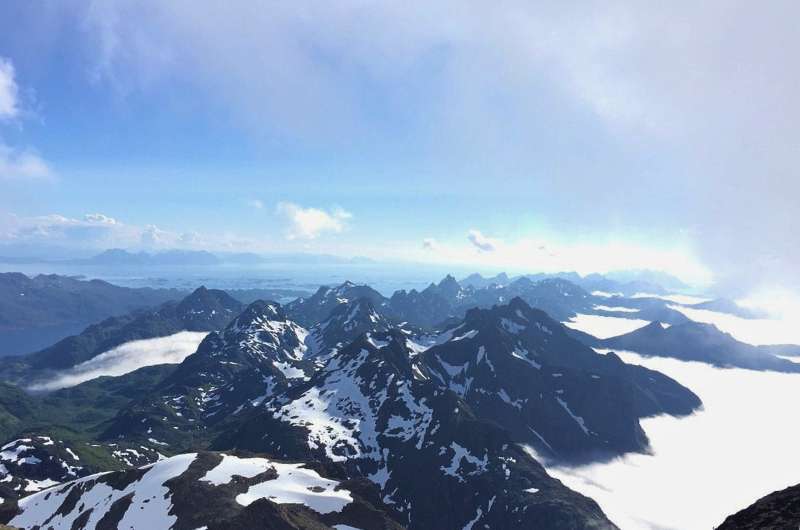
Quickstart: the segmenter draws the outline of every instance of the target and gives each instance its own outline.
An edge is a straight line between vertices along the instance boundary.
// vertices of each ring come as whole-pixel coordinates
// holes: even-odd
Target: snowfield
[[[19,503],[22,513],[13,518],[9,524],[16,527],[27,528],[44,525],[55,530],[70,530],[78,517],[91,508],[89,516],[83,527],[88,528],[95,528],[100,520],[108,513],[115,502],[132,493],[131,502],[119,523],[118,528],[142,528],[163,529],[170,528],[178,518],[169,514],[172,505],[168,488],[164,486],[165,482],[184,473],[195,458],[196,454],[192,453],[177,456],[161,461],[151,466],[141,479],[130,484],[122,490],[117,490],[106,484],[94,481],[104,474],[89,476],[70,483],[71,487],[55,487],[22,499]],[[59,507],[64,503],[71,492],[79,492],[85,484],[89,488],[81,492],[76,506],[71,510],[59,511]]]
[[[277,504],[302,504],[321,514],[325,514],[333,512],[341,512],[344,507],[352,502],[353,498],[347,490],[337,488],[339,482],[332,480],[324,479],[313,470],[303,468],[301,464],[285,464],[272,462],[270,466],[274,468],[279,475],[276,479],[263,482],[250,487],[247,492],[237,496],[236,501],[241,505],[246,506],[261,498],[266,498]]]

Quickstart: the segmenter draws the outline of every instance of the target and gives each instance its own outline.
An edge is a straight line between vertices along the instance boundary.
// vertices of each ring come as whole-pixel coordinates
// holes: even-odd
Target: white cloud
[[[494,240],[487,237],[478,230],[473,229],[468,232],[467,238],[480,252],[491,252],[497,249],[498,243]]]
[[[86,214],[84,217],[85,221],[93,224],[110,225],[116,225],[117,223],[116,219],[113,218],[100,213],[93,213],[91,214]]]
[[[260,209],[259,210],[264,208],[264,204],[261,200],[257,199],[252,199],[247,201],[247,205],[252,208],[256,209]]]
[[[173,235],[157,227],[156,225],[151,224],[146,226],[141,232],[140,241],[143,246],[148,248],[157,247],[172,241],[174,239]]]
[[[110,248],[124,248],[134,250],[158,251],[167,249],[245,251],[262,251],[271,246],[271,242],[264,237],[257,240],[230,233],[201,233],[189,230],[180,232],[162,228],[154,224],[141,226],[127,223],[103,213],[90,213],[80,217],[71,217],[58,214],[35,216],[23,216],[0,213],[0,244],[21,244],[26,248],[38,246],[42,248],[59,247],[93,250],[102,250]]]
[[[169,336],[127,342],[78,365],[58,374],[48,381],[31,385],[30,390],[54,390],[74,386],[83,382],[103,376],[119,376],[143,367],[160,364],[176,364],[182,362],[186,357],[195,352],[200,343],[208,333],[183,331]]]
[[[180,236],[159,229],[153,225],[149,225],[144,228],[123,223],[112,217],[101,213],[89,213],[80,218],[70,217],[58,214],[28,217],[9,215],[3,220],[4,229],[0,237],[0,241],[51,245],[51,244],[72,246],[82,248],[137,247],[144,245],[151,248],[160,244],[169,245],[179,240]]]
[[[0,57],[0,120],[14,118],[19,114],[18,101],[18,87],[16,83],[14,67],[10,60]]]
[[[352,214],[340,208],[335,208],[330,211],[314,208],[304,208],[294,203],[288,202],[280,202],[277,207],[278,214],[286,218],[289,224],[286,236],[290,239],[314,239],[325,233],[339,233],[344,230],[348,219],[352,218]]]
[[[29,149],[15,149],[5,144],[0,139],[0,180],[48,180],[54,178],[54,173],[46,162],[35,152]]]

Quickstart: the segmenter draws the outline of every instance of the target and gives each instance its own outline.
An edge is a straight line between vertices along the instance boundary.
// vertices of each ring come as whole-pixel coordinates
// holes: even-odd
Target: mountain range
[[[50,393],[31,395],[8,383],[0,389],[0,433],[6,440],[0,479],[0,521],[23,527],[90,528],[148,523],[179,528],[248,528],[258,525],[279,528],[615,528],[595,502],[571,490],[547,474],[541,462],[568,464],[594,462],[651,449],[640,420],[654,415],[690,415],[703,404],[692,391],[659,372],[623,362],[611,349],[637,349],[648,355],[692,356],[715,365],[731,365],[731,359],[773,359],[761,349],[750,350],[715,328],[671,315],[663,299],[616,298],[612,307],[568,280],[518,278],[507,285],[465,286],[449,276],[421,291],[399,291],[389,298],[369,287],[346,282],[284,305],[261,300],[245,305],[222,291],[200,288],[181,300],[104,321],[47,349],[0,363],[0,376],[21,384],[49,372],[68,369],[127,341],[189,330],[209,332],[195,351],[178,364],[145,367],[118,377],[103,377]],[[665,311],[674,320],[669,327],[656,322],[627,335],[601,340],[562,325],[576,314],[654,315]],[[753,369],[779,369],[778,365],[760,364]]]
[[[139,310],[125,315],[108,318],[83,330],[80,334],[68,337],[47,348],[27,355],[6,357],[0,367],[0,380],[8,382],[32,384],[39,380],[48,378],[58,371],[68,369],[130,341],[170,335],[182,331],[211,331],[222,328],[243,309],[243,305],[223,291],[200,287],[180,301],[169,301],[152,310]]]
[[[209,334],[197,350],[143,398],[126,406],[97,438],[107,444],[121,439],[178,454],[197,448],[256,452],[291,461],[316,461],[342,465],[350,477],[368,478],[379,485],[383,503],[391,505],[404,526],[427,528],[463,526],[478,514],[501,527],[530,524],[534,515],[557,520],[561,517],[531,506],[514,518],[495,520],[489,516],[488,494],[495,491],[493,506],[519,510],[529,503],[525,490],[537,490],[536,500],[582,506],[580,517],[603,522],[571,492],[548,477],[534,457],[541,448],[553,458],[576,459],[648,450],[638,418],[661,413],[688,414],[701,404],[691,392],[663,375],[625,364],[613,356],[596,354],[569,336],[561,325],[519,299],[489,310],[473,310],[460,324],[436,334],[416,334],[411,330],[391,327],[366,297],[337,305],[321,327],[326,333],[313,334],[288,318],[288,312],[276,303],[257,302],[249,306],[222,331]],[[444,503],[460,502],[463,519],[453,520],[454,512],[437,509]],[[452,372],[453,356],[462,356],[463,375]],[[423,471],[431,484],[421,487],[415,479]],[[608,398],[602,401],[588,399],[597,391]],[[518,373],[517,383],[507,381],[511,372]],[[359,335],[343,345],[356,328]],[[569,507],[569,518],[578,517]]]
[[[121,287],[99,280],[86,281],[66,276],[52,275],[39,275],[31,278],[20,273],[0,273],[0,355],[21,354],[42,348],[68,335],[76,333],[88,326],[108,317],[124,315],[136,310],[156,306],[165,302],[181,298],[184,293],[171,289],[131,288]]]
[[[159,310],[167,301],[177,303],[191,293],[180,289],[164,289],[120,287],[101,280],[87,280],[76,277],[57,275],[41,275],[29,277],[20,273],[0,273],[0,357],[25,354],[45,348],[64,338],[77,334],[108,319],[107,326],[123,326],[140,313]],[[291,300],[308,294],[306,290],[275,288],[246,288],[226,291],[230,296],[244,305],[261,298]]]
[[[626,298],[617,296],[611,298],[591,293],[569,280],[551,277],[535,280],[525,277],[519,277],[504,284],[494,283],[477,287],[474,282],[461,283],[449,274],[437,283],[432,283],[423,290],[397,290],[389,298],[368,286],[346,282],[340,285],[320,287],[312,296],[301,298],[287,304],[286,311],[296,322],[306,325],[318,321],[338,304],[357,298],[366,298],[385,315],[397,322],[421,328],[432,329],[440,327],[452,319],[462,318],[470,308],[504,304],[518,296],[532,306],[543,310],[553,318],[561,322],[567,321],[579,314],[588,314],[661,321],[669,323],[681,323],[689,320],[684,314],[670,307],[671,302],[657,297]]]
[[[181,461],[196,461],[189,450],[254,451],[297,465],[340,466],[339,476],[352,480],[370,480],[378,489],[367,506],[396,524],[416,528],[462,527],[479,520],[496,527],[530,526],[535,521],[549,521],[552,528],[613,528],[594,502],[571,491],[547,475],[539,463],[502,427],[476,413],[464,398],[437,379],[424,354],[426,340],[441,346],[458,339],[449,330],[436,337],[394,327],[363,297],[334,308],[313,334],[291,320],[277,303],[256,302],[247,307],[221,331],[211,333],[194,353],[121,409],[117,415],[86,431],[99,433],[85,443],[110,447],[118,443],[168,454]],[[88,511],[63,508],[63,502],[32,495],[17,503],[10,497],[4,505],[5,519],[26,526],[48,519],[55,508],[77,528],[104,517],[120,517],[132,504],[114,502],[92,516]],[[82,495],[98,487],[120,490],[120,498],[143,495],[144,478],[131,490],[130,476],[143,478],[152,467],[132,474],[77,479]],[[198,475],[184,471],[171,477],[156,474],[173,494],[173,505],[198,503],[197,486],[171,489],[185,479],[197,480]],[[256,520],[267,515],[247,512],[229,509],[229,516]],[[223,455],[207,452],[203,471],[208,472]],[[244,485],[258,486],[237,479],[234,500],[239,501]],[[219,300],[200,291],[198,299],[213,306]],[[338,397],[322,410],[314,410],[325,396]],[[416,479],[421,470],[432,479],[422,487]],[[311,508],[305,515],[310,521],[325,514]],[[440,510],[443,504],[459,506],[460,510]],[[307,414],[323,414],[309,424]],[[62,481],[61,475],[41,480]],[[192,306],[191,316],[200,310]]]
[[[684,291],[690,288],[677,278],[668,274],[656,271],[638,270],[640,271],[614,271],[604,274],[593,273],[583,276],[575,272],[542,273],[528,274],[512,277],[503,272],[491,277],[484,277],[478,273],[474,273],[462,279],[459,283],[466,287],[482,288],[494,285],[505,286],[521,278],[525,278],[534,281],[540,281],[546,279],[563,279],[575,284],[588,291],[599,291],[630,296],[639,293],[666,294],[667,292]]]

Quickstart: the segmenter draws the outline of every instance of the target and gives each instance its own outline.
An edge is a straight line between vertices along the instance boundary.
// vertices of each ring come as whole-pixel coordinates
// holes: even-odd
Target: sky
[[[781,286],[799,290],[800,239],[795,234],[800,193],[796,154],[800,140],[800,82],[796,2],[673,2],[663,5],[639,2],[507,2],[501,3],[344,0],[340,2],[229,2],[33,0],[0,5],[0,251],[5,254],[78,254],[112,247],[152,250],[172,248],[268,252],[309,252],[444,264],[474,265],[479,270],[600,272],[628,268],[664,269],[690,282],[744,292]]]

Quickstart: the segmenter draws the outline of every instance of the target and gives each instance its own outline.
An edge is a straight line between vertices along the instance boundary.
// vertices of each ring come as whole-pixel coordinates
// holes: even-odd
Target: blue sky
[[[791,280],[799,246],[790,229],[800,192],[794,155],[798,143],[797,38],[791,23],[798,13],[793,3],[772,3],[769,10],[727,2],[679,3],[667,10],[628,2],[585,3],[579,9],[548,2],[512,2],[494,8],[477,4],[349,1],[335,4],[229,2],[218,7],[185,1],[17,2],[0,6],[0,246],[8,252],[58,248],[84,252],[105,247],[320,252],[519,270],[662,268],[692,280],[754,283],[763,272]]]

